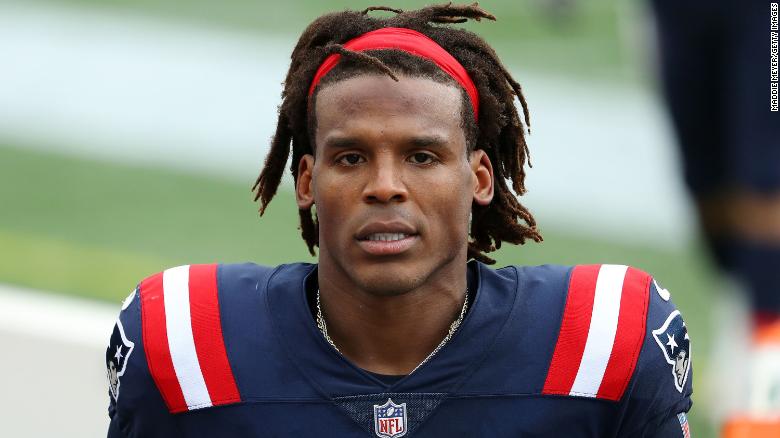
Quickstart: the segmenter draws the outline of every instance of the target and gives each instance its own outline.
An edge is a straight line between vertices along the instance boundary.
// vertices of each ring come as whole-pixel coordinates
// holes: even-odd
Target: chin
[[[383,263],[372,266],[366,266],[355,270],[350,273],[354,282],[367,292],[379,296],[393,296],[402,295],[417,288],[423,284],[428,276],[421,272],[420,266],[410,267],[397,266],[397,264],[387,263]]]

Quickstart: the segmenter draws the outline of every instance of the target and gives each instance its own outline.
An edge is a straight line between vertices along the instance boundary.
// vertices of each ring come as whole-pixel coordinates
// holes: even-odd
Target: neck
[[[435,274],[419,287],[397,295],[379,295],[353,286],[342,285],[322,270],[318,271],[321,307],[327,326],[328,334],[341,353],[359,367],[378,374],[397,375],[409,374],[433,351],[446,336],[452,324],[460,315],[463,307],[467,285],[465,261],[456,267]]]

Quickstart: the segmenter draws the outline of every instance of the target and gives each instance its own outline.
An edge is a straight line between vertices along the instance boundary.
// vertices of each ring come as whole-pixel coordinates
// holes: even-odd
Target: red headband
[[[398,49],[432,61],[459,83],[465,90],[469,96],[472,104],[475,120],[478,120],[479,98],[477,89],[466,70],[452,55],[430,38],[419,32],[404,28],[386,27],[366,33],[344,43],[342,47],[354,51],[362,51],[380,49]],[[318,69],[311,84],[309,91],[310,97],[321,79],[336,66],[341,56],[337,54],[331,54],[323,62]]]

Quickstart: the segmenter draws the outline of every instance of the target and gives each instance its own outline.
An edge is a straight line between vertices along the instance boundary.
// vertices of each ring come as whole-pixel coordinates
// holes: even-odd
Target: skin
[[[688,360],[684,351],[680,351],[675,358],[674,370],[677,381],[679,385],[682,385],[685,375],[686,369],[687,371]]]
[[[362,75],[327,85],[318,93],[315,110],[317,121],[315,156],[305,155],[299,162],[296,195],[299,208],[306,209],[316,206],[319,223],[319,263],[318,276],[322,306],[330,336],[344,355],[359,367],[376,373],[394,375],[408,374],[438,345],[459,313],[465,297],[468,227],[472,203],[487,205],[493,198],[493,168],[487,155],[480,148],[469,153],[461,124],[462,97],[458,88],[427,79],[400,76],[398,83],[386,76]],[[399,252],[383,253],[389,245],[379,244],[380,250],[362,240],[368,227],[388,233],[401,228],[411,234]]]
[[[715,195],[697,200],[697,205],[703,226],[707,233],[718,236],[731,236],[748,241],[763,242],[767,244],[780,245],[780,193],[758,194],[746,189],[731,189]]]

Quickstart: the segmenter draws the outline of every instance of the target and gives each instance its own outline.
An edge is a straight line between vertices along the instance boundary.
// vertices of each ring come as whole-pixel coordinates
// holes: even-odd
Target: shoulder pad
[[[577,265],[571,270],[566,301],[558,337],[543,389],[543,394],[578,396],[617,401],[621,399],[634,372],[645,337],[651,276],[627,265]]]
[[[168,269],[143,280],[139,286],[144,349],[150,373],[170,412],[175,413],[202,408],[239,402],[241,398],[227,355],[222,330],[218,297],[217,264],[202,265],[186,265]]]

